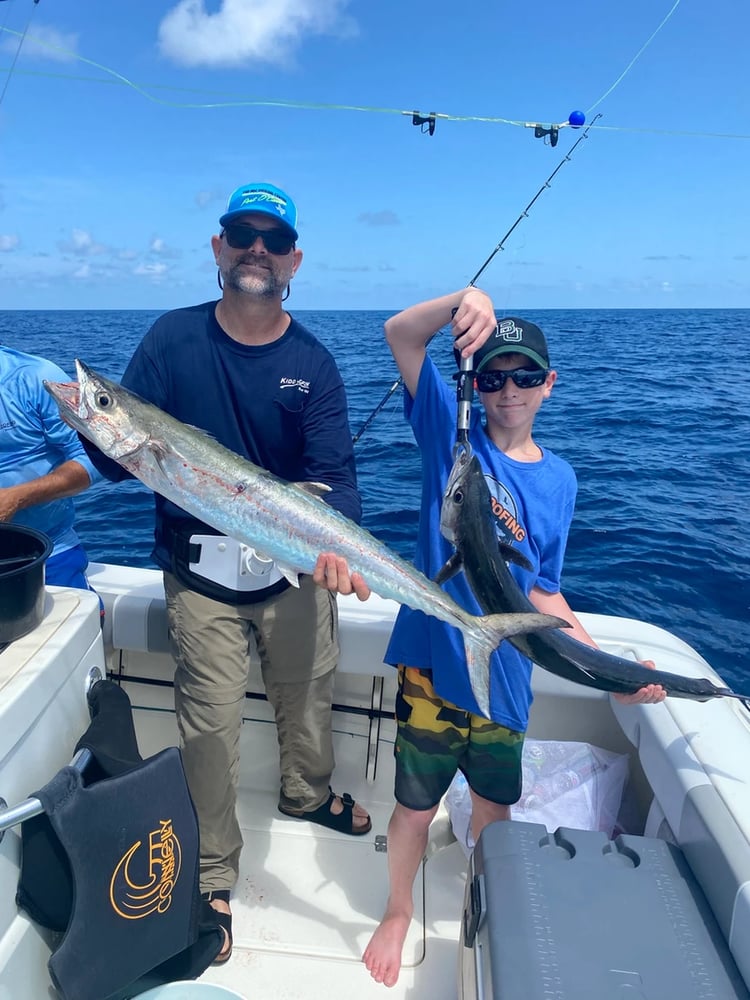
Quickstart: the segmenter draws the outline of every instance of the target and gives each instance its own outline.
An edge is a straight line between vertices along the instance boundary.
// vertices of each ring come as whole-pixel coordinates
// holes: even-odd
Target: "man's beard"
[[[281,298],[289,282],[289,277],[279,275],[272,269],[252,258],[245,258],[236,262],[226,271],[222,271],[222,278],[225,286],[240,293],[267,299]],[[250,263],[257,264],[259,268],[251,273],[244,270],[243,266]]]

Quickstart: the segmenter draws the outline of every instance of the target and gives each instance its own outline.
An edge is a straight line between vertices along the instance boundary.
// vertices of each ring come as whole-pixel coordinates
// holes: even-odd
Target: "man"
[[[175,702],[185,769],[199,819],[201,842],[201,887],[226,930],[226,943],[217,961],[227,961],[231,952],[230,891],[237,879],[242,838],[235,811],[240,730],[249,663],[248,644],[255,639],[267,695],[275,710],[281,767],[280,812],[354,835],[366,834],[372,826],[367,812],[347,795],[336,796],[329,787],[334,764],[331,729],[332,686],[338,654],[336,592],[349,593],[359,584],[347,576],[339,589],[336,556],[321,556],[314,577],[303,577],[299,589],[291,587],[272,563],[231,539],[224,538],[157,494],[154,559],[163,570],[173,652],[176,661]],[[286,480],[323,482],[330,488],[325,500],[356,522],[361,515],[344,386],[332,355],[281,306],[304,256],[297,247],[296,208],[290,196],[270,184],[252,182],[234,191],[211,241],[222,298],[163,315],[147,333],[127,367],[122,384],[180,420],[203,429],[227,447]],[[88,451],[108,478],[119,480],[128,474],[87,443]]]
[[[54,400],[43,387],[44,380],[68,382],[69,378],[60,368],[44,358],[0,346],[0,521],[36,529],[46,534],[53,543],[53,550],[45,565],[46,584],[92,590],[85,575],[88,558],[74,529],[75,511],[72,497],[86,489],[100,477],[81,445],[76,434],[61,418]]]

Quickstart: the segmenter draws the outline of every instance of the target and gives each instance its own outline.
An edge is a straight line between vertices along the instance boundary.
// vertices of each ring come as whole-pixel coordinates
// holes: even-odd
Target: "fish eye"
[[[96,396],[97,405],[102,408],[107,408],[110,404],[111,400],[109,394],[102,392]]]
[[[454,501],[458,504],[462,504],[464,500],[464,495],[463,490],[459,489],[454,492]]]

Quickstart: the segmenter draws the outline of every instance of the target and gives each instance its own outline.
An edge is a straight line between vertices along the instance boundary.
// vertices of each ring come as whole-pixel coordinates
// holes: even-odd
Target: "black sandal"
[[[277,807],[282,814],[295,818],[306,820],[348,835],[359,836],[369,833],[372,828],[372,822],[369,815],[365,824],[360,827],[355,827],[353,809],[356,802],[348,792],[338,796],[329,788],[329,796],[326,802],[314,810],[305,811],[301,810],[291,810],[280,805]],[[331,804],[338,797],[342,800],[343,808],[340,813],[334,814],[331,810]]]
[[[231,956],[233,947],[232,926],[232,914],[222,912],[212,907],[211,908],[218,923],[225,933],[225,940],[224,945],[217,956],[213,961],[212,965],[221,965],[228,961]],[[210,904],[212,900],[220,900],[229,904],[230,900],[230,890],[216,890],[207,892],[201,894],[201,899]]]

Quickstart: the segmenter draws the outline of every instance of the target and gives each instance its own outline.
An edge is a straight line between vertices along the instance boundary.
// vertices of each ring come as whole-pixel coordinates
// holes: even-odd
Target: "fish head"
[[[442,536],[454,545],[458,547],[463,524],[469,519],[486,516],[485,512],[488,508],[488,492],[481,466],[476,456],[462,449],[457,455],[450,473],[443,496],[440,520],[440,528]],[[481,503],[484,494],[484,505]]]
[[[94,444],[107,456],[117,461],[143,447],[149,440],[148,430],[138,423],[136,410],[141,401],[118,384],[98,374],[76,358],[75,362],[78,382],[64,383],[44,381],[44,387],[57,402],[62,419]]]

